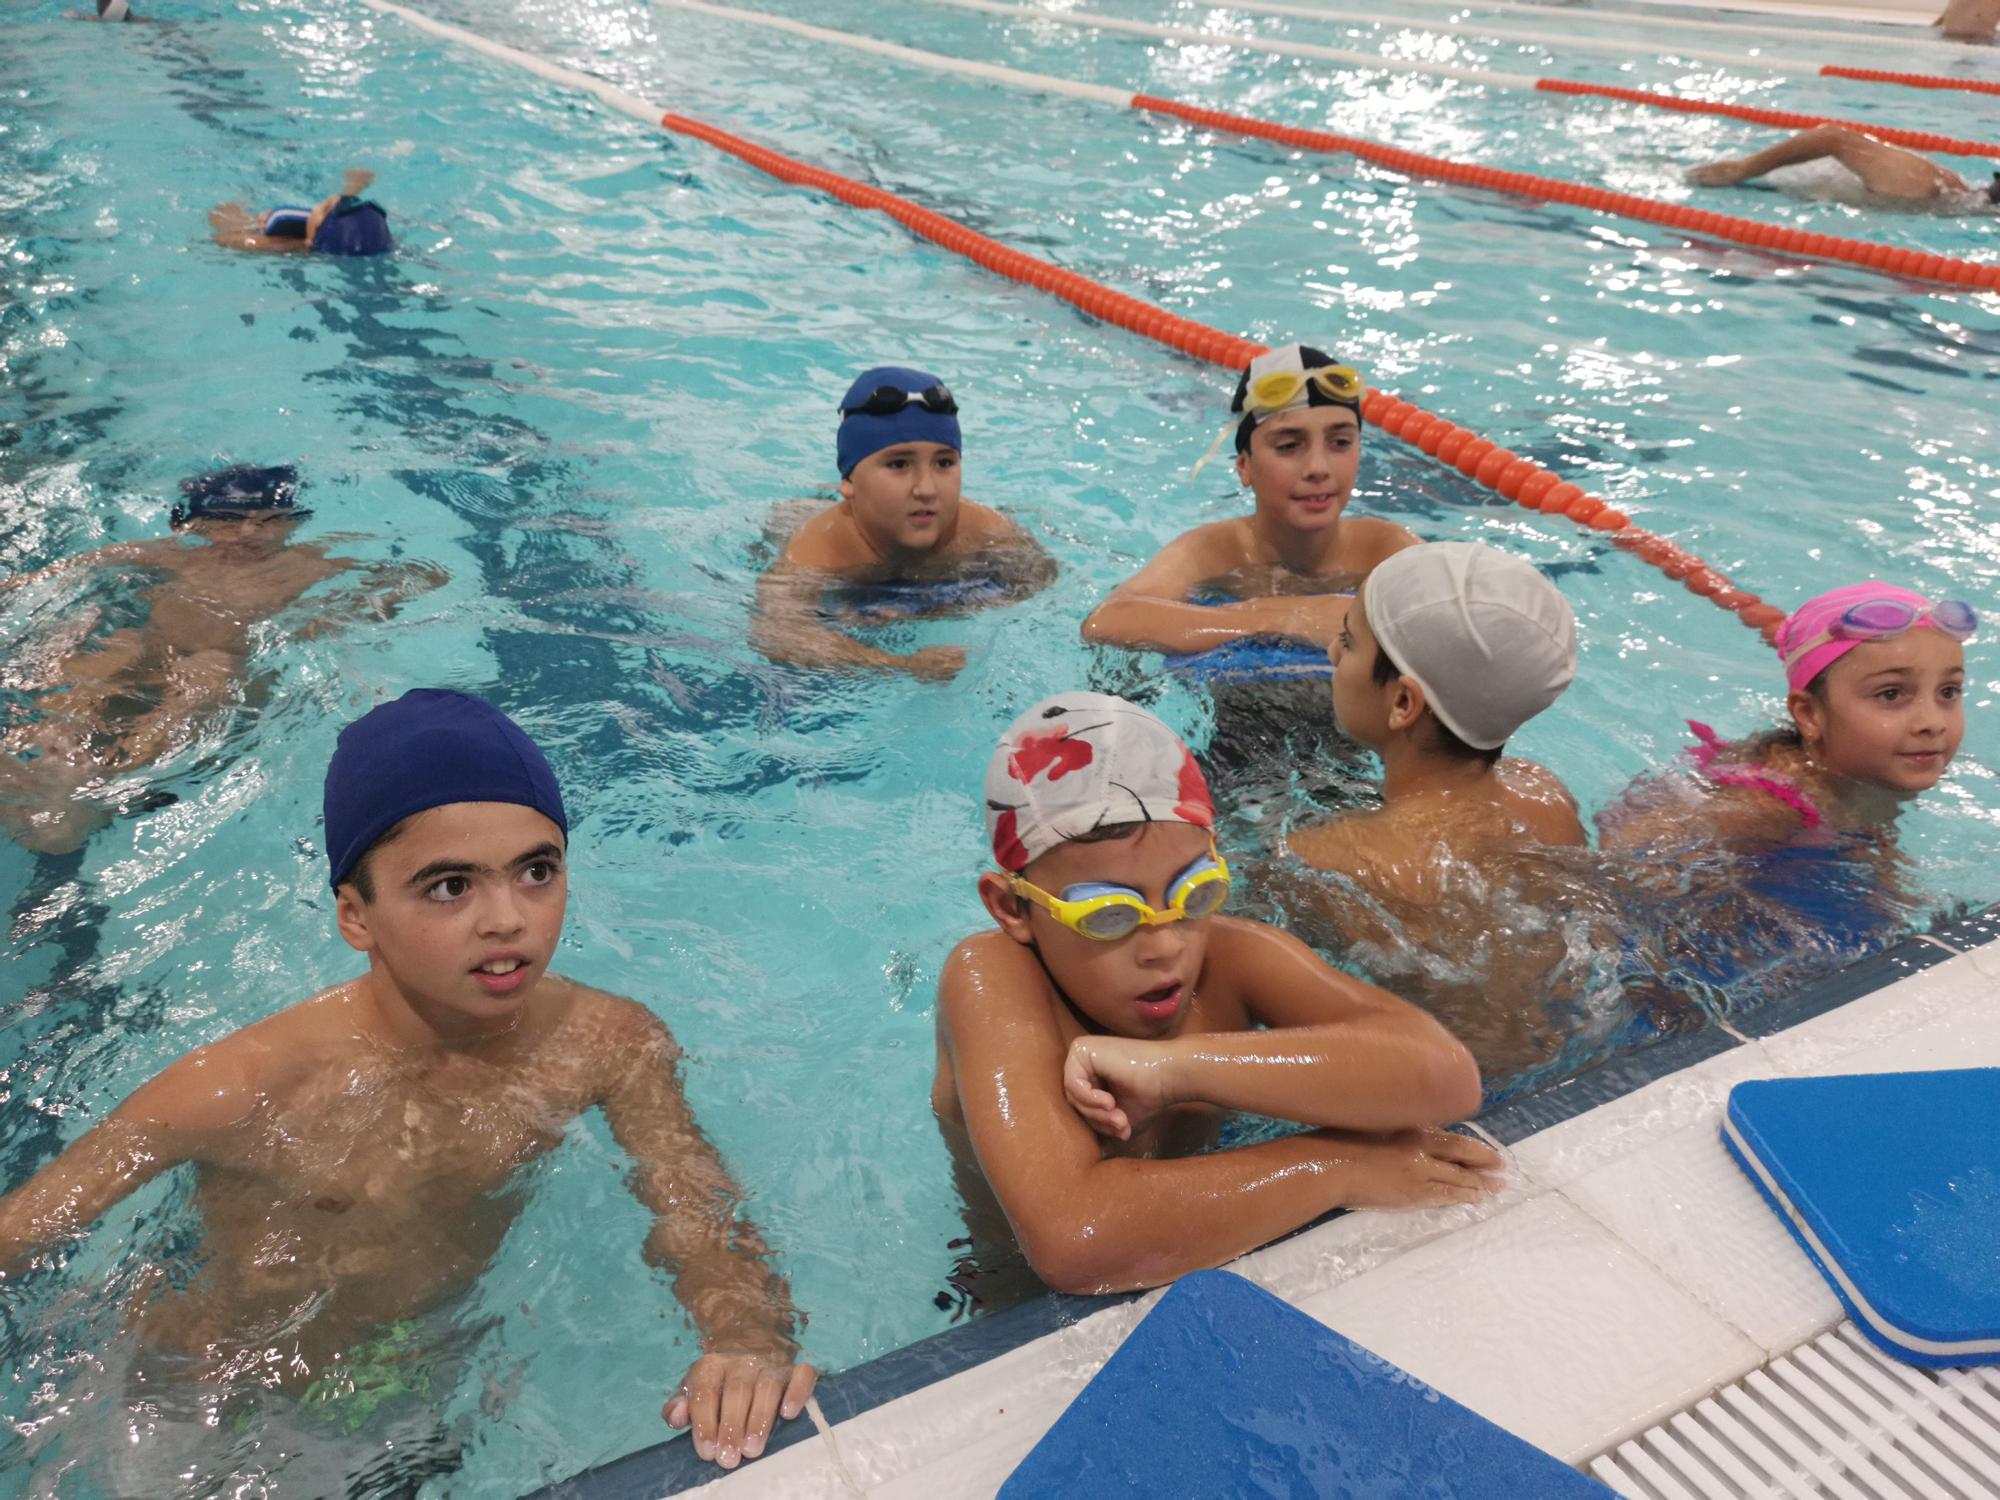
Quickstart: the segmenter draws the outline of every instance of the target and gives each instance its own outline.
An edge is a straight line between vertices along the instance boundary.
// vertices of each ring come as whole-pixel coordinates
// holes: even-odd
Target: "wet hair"
[[[353,866],[344,883],[353,885],[364,904],[372,904],[375,898],[375,889],[370,866],[375,852],[400,837],[412,819],[406,817],[393,824],[362,853]]]
[[[1430,715],[1434,736],[1433,745],[1439,752],[1453,759],[1478,760],[1489,768],[1497,764],[1504,754],[1504,744],[1490,749],[1479,749],[1468,744],[1449,728],[1433,711]],[[1385,686],[1404,673],[1378,640],[1371,670],[1372,681],[1378,686]]]

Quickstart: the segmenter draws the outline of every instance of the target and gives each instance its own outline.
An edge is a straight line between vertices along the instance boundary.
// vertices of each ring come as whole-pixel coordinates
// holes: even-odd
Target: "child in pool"
[[[1500,897],[1515,911],[1542,906],[1548,887],[1568,888],[1574,880],[1542,851],[1580,848],[1588,842],[1571,794],[1555,774],[1534,762],[1502,756],[1505,744],[1523,724],[1550,706],[1574,678],[1577,652],[1574,618],[1560,591],[1529,563],[1480,543],[1439,541],[1408,548],[1385,560],[1365,581],[1334,648],[1333,710],[1341,730],[1382,759],[1382,807],[1309,825],[1290,834],[1289,851],[1315,871],[1345,877],[1342,893],[1317,880],[1307,883],[1308,906],[1335,926],[1337,946],[1366,943],[1384,955],[1399,945],[1450,957],[1451,963],[1416,967],[1402,992],[1448,1020],[1487,1072],[1519,1068],[1544,1049],[1531,1033],[1534,1011],[1520,1005],[1562,960],[1564,944],[1553,929],[1539,943],[1517,929],[1492,943]]]
[[[389,619],[404,602],[444,583],[443,571],[426,563],[363,566],[328,553],[325,543],[295,543],[296,526],[312,512],[296,505],[297,473],[289,466],[234,465],[181,482],[183,498],[169,513],[173,537],[112,545],[0,581],[0,596],[46,579],[74,580],[132,572],[147,580],[136,599],[145,609],[144,623],[87,639],[94,614],[85,610],[40,661],[17,646],[11,686],[37,691],[26,712],[0,736],[0,827],[28,848],[53,855],[72,851],[113,816],[113,809],[82,794],[93,785],[151,764],[169,753],[242,688],[258,630],[324,582],[359,573],[357,583],[314,597],[312,615],[296,627],[299,636],[313,637],[354,618]]]
[[[489,703],[457,692],[416,690],[344,729],[325,778],[325,837],[340,936],[369,960],[367,972],[187,1054],[138,1090],[0,1203],[0,1273],[17,1274],[162,1171],[190,1164],[204,1231],[200,1270],[184,1284],[160,1283],[131,1307],[146,1380],[176,1369],[230,1403],[269,1400],[261,1385],[314,1394],[381,1384],[369,1353],[408,1321],[470,1287],[491,1261],[522,1205],[511,1185],[524,1166],[560,1146],[567,1123],[597,1107],[633,1163],[629,1186],[654,1217],[643,1255],[674,1275],[676,1293],[700,1330],[703,1351],[662,1409],[668,1423],[693,1426],[697,1452],[728,1467],[761,1452],[775,1415],[797,1416],[815,1382],[812,1367],[797,1362],[789,1297],[753,1227],[737,1211],[743,1195],[695,1123],[674,1072],[679,1052],[665,1025],[644,1007],[549,973],[565,913],[568,824],[558,784],[536,744]]]
[[[2000,172],[1988,186],[1974,187],[1955,172],[1917,153],[1887,143],[1844,125],[1821,123],[1746,157],[1716,160],[1690,169],[1686,176],[1692,184],[1713,187],[1737,185],[1782,168],[1828,159],[1839,162],[1868,205],[1919,205],[1950,214],[1987,211],[2000,204]]]
[[[385,209],[358,196],[372,184],[374,173],[363,169],[348,169],[341,191],[310,207],[280,206],[254,216],[238,202],[223,203],[210,211],[213,241],[228,248],[267,253],[317,253],[341,256],[369,256],[386,253],[395,247]]]
[[[1790,726],[1726,744],[1705,723],[1687,721],[1698,742],[1688,751],[1693,776],[1648,776],[1598,817],[1600,844],[1605,849],[1649,849],[1675,845],[1711,845],[1738,852],[1760,852],[1803,842],[1825,844],[1845,833],[1887,837],[1903,803],[1936,785],[1963,740],[1964,643],[1975,633],[1977,614],[1963,601],[1934,602],[1907,589],[1872,580],[1833,590],[1808,601],[1782,624],[1774,641],[1787,679]]]
[[[1044,700],[1014,722],[991,758],[986,777],[987,832],[999,870],[979,877],[978,893],[997,926],[960,942],[940,976],[934,1109],[953,1155],[976,1242],[1006,1256],[1013,1244],[1046,1285],[1083,1294],[1150,1286],[1229,1260],[1341,1206],[1396,1207],[1474,1201],[1492,1189],[1499,1158],[1482,1143],[1437,1128],[1477,1107],[1480,1081],[1469,1055],[1436,1022],[1384,991],[1335,971],[1279,929],[1218,914],[1231,877],[1215,851],[1211,797],[1190,750],[1155,716],[1117,697],[1081,692]],[[1285,1139],[1212,1152],[1225,1111],[1257,1112],[1317,1127]]]
[[[929,680],[949,680],[965,665],[962,648],[935,645],[902,655],[872,647],[835,628],[828,618],[829,593],[842,587],[879,590],[903,603],[891,612],[903,615],[1015,602],[1041,591],[1054,578],[1054,562],[1024,529],[993,509],[961,498],[961,440],[956,399],[935,375],[904,367],[875,367],[858,376],[840,403],[837,451],[840,499],[791,531],[776,563],[759,578],[751,641],[769,659],[801,665],[898,670]]]
[[[1337,636],[1352,590],[1385,558],[1419,540],[1408,529],[1381,519],[1345,516],[1360,460],[1362,381],[1357,371],[1306,345],[1290,345],[1259,356],[1245,369],[1232,400],[1237,475],[1255,496],[1252,514],[1196,527],[1168,544],[1144,569],[1111,592],[1083,623],[1083,638],[1094,643],[1181,654],[1255,637],[1288,637],[1326,650]]]

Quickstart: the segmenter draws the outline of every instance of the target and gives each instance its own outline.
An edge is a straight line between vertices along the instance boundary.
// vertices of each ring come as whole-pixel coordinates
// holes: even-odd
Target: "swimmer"
[[[155,1176],[187,1165],[203,1233],[199,1268],[190,1278],[157,1278],[126,1310],[140,1351],[128,1402],[150,1400],[161,1381],[200,1383],[225,1432],[240,1407],[341,1400],[381,1377],[381,1348],[413,1319],[471,1290],[491,1263],[522,1209],[521,1170],[561,1146],[569,1122],[598,1109],[632,1165],[626,1182],[652,1218],[640,1249],[648,1263],[671,1275],[702,1349],[662,1408],[669,1425],[693,1427],[696,1452],[728,1469],[762,1451],[774,1419],[802,1411],[816,1374],[797,1358],[789,1293],[741,1206],[744,1195],[694,1120],[675,1073],[680,1052],[667,1027],[645,1007],[549,972],[566,914],[569,825],[557,780],[535,743],[489,703],[457,692],[417,689],[344,728],[325,777],[324,838],[339,935],[368,961],[366,972],[189,1053],[155,1076],[0,1203],[0,1272],[17,1277]]]
[[[96,0],[95,16],[80,12],[65,12],[65,19],[113,23],[146,21],[150,19],[133,13],[128,0]]]
[[[1944,37],[1950,40],[1991,42],[2000,28],[2000,0],[1950,0],[1944,10],[1932,24],[1939,29]]]
[[[1720,160],[1689,169],[1686,179],[1698,186],[1734,186],[1780,168],[1831,158],[1840,163],[1878,200],[1927,205],[1950,214],[1984,209],[2000,204],[2000,172],[1989,187],[1974,187],[1954,172],[1914,152],[1884,142],[1842,125],[1818,125],[1746,157]]]
[[[1522,1034],[1524,1014],[1516,1004],[1563,956],[1520,940],[1488,945],[1501,892],[1514,904],[1536,902],[1539,887],[1568,883],[1541,852],[1587,845],[1575,801],[1556,774],[1531,761],[1503,757],[1506,741],[1559,697],[1576,674],[1577,646],[1574,616],[1558,589],[1530,564],[1482,543],[1438,541],[1397,552],[1367,577],[1334,647],[1333,712],[1343,732],[1381,757],[1381,806],[1300,828],[1289,835],[1289,851],[1314,872],[1343,877],[1338,889],[1314,880],[1304,888],[1343,946],[1366,942],[1379,952],[1397,942],[1453,958],[1472,977],[1446,1000],[1444,985],[1400,986],[1406,995],[1445,1017],[1487,1071],[1524,1065],[1536,1047]]]
[[[996,870],[978,877],[979,896],[996,925],[959,943],[940,976],[933,1106],[957,1167],[975,1240],[991,1256],[1021,1255],[1045,1284],[1083,1295],[1151,1286],[1225,1262],[1340,1207],[1402,1207],[1478,1201],[1495,1188],[1499,1157],[1482,1143],[1438,1128],[1478,1107],[1480,1080],[1468,1052],[1428,1016],[1381,990],[1336,971],[1278,928],[1221,914],[1231,875],[1215,848],[1213,803],[1191,751],[1159,718],[1120,698],[1080,691],[1040,702],[1008,728],[986,769],[987,830]],[[1270,1116],[1315,1128],[1278,1140],[1214,1151],[1226,1111]]]
[[[841,402],[836,449],[840,500],[814,514],[790,534],[777,561],[759,580],[751,637],[754,647],[774,661],[806,666],[899,670],[926,680],[949,680],[965,665],[960,647],[935,645],[901,655],[868,645],[835,627],[828,614],[836,589],[886,587],[904,614],[1017,602],[1044,589],[1054,576],[1054,562],[1026,531],[994,509],[962,498],[961,438],[956,399],[936,376],[919,370],[887,366],[869,369],[856,378]],[[944,605],[926,605],[925,589],[935,587]],[[954,585],[970,585],[954,600]]]
[[[1802,606],[1780,626],[1775,642],[1786,680],[1788,725],[1730,744],[1700,721],[1687,721],[1697,741],[1687,753],[1689,775],[1646,776],[1598,818],[1601,848],[1637,850],[1696,844],[1754,853],[1803,842],[1823,845],[1841,835],[1864,835],[1885,849],[1900,809],[1942,779],[1964,738],[1964,649],[1979,623],[1973,607],[1961,601],[1936,602],[1907,589],[1872,580],[1823,593]]]
[[[1308,346],[1291,344],[1253,359],[1232,398],[1237,476],[1254,494],[1253,514],[1204,525],[1175,538],[1140,572],[1113,590],[1083,623],[1083,637],[1092,643],[1171,653],[1193,653],[1252,637],[1283,637],[1327,649],[1337,636],[1352,592],[1380,561],[1419,539],[1405,528],[1382,519],[1345,516],[1358,468],[1362,433],[1360,406],[1366,387],[1357,371]],[[1226,602],[1197,602],[1197,595],[1226,595]]]
[[[255,216],[238,202],[222,203],[209,213],[214,242],[228,248],[270,253],[312,252],[340,256],[369,256],[386,253],[394,248],[385,209],[358,196],[374,181],[374,173],[363,169],[348,169],[341,191],[310,207],[280,206]]]
[[[256,632],[322,583],[359,573],[356,583],[318,597],[295,633],[308,639],[357,619],[388,620],[402,603],[445,582],[443,571],[428,563],[364,565],[329,554],[325,544],[293,542],[298,523],[312,513],[296,505],[297,475],[291,467],[236,465],[182,482],[183,499],[170,512],[171,537],[113,545],[0,581],[0,601],[42,581],[90,587],[133,580],[145,621],[95,636],[96,607],[84,607],[37,649],[15,646],[3,685],[33,696],[0,735],[0,827],[26,847],[48,855],[72,852],[115,815],[94,793],[107,781],[152,764],[183,744],[242,688]]]

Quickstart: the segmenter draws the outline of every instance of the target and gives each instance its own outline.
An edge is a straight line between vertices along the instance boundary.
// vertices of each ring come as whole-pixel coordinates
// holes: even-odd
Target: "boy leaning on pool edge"
[[[1093,1294],[1154,1285],[1224,1262],[1342,1206],[1392,1207],[1472,1201],[1491,1190],[1500,1158],[1482,1143],[1436,1128],[1478,1108],[1481,1082],[1468,1052],[1428,1016],[1374,986],[1337,972],[1285,932],[1219,913],[1230,875],[1215,849],[1210,793],[1189,749],[1155,716],[1119,698],[1084,691],[1044,700],[1009,728],[987,767],[987,831],[998,870],[979,877],[979,894],[996,925],[959,943],[940,978],[934,1108],[959,1167],[975,1242],[1008,1232],[1040,1279],[1061,1291]],[[1227,1110],[1266,1115],[1317,1127],[1285,1139],[1211,1152]],[[1002,1262],[1011,1248],[986,1242],[980,1250]]]
[[[729,1467],[762,1451],[774,1417],[801,1412],[816,1378],[797,1358],[788,1290],[738,1206],[743,1196],[694,1121],[675,1074],[679,1051],[666,1027],[643,1006],[549,974],[566,907],[568,823],[557,781],[535,743],[492,705],[458,692],[414,690],[344,729],[325,781],[326,841],[340,936],[368,959],[368,972],[182,1056],[0,1203],[0,1273],[17,1273],[163,1171],[191,1164],[203,1232],[201,1275],[136,1298],[128,1314],[141,1346],[141,1385],[205,1387],[211,1405],[281,1401],[269,1419],[297,1430],[303,1417],[384,1384],[381,1347],[423,1343],[396,1334],[479,1279],[517,1215],[516,1171],[560,1145],[566,1123],[595,1106],[632,1162],[631,1191],[655,1215],[642,1254],[671,1275],[704,1347],[662,1411],[671,1426],[693,1426],[696,1451]],[[187,1452],[185,1432],[158,1433],[163,1452]]]

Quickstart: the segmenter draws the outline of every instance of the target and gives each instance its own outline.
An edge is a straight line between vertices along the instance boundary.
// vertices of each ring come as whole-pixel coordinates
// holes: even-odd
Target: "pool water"
[[[0,563],[11,571],[162,530],[178,478],[225,461],[298,464],[319,535],[360,560],[429,560],[451,577],[397,618],[304,642],[273,628],[259,657],[274,694],[217,721],[127,789],[176,799],[120,818],[74,858],[36,859],[0,841],[6,972],[0,988],[0,1180],[13,1185],[172,1057],[357,970],[333,934],[318,829],[321,774],[342,723],[415,684],[478,690],[517,715],[561,771],[574,825],[566,971],[649,1004],[686,1047],[685,1087],[791,1278],[811,1359],[836,1370],[917,1340],[964,1313],[943,1290],[962,1222],[928,1106],[935,974],[953,942],[979,924],[980,772],[998,730],[1047,691],[1083,683],[1140,694],[1202,748],[1214,728],[1208,694],[1077,639],[1088,608],[1174,534],[1244,504],[1226,465],[1188,472],[1222,422],[1231,379],[912,239],[904,232],[341,0],[148,7],[176,27],[72,27],[44,0],[0,20],[6,110],[0,113]],[[1995,302],[1819,267],[1193,130],[1177,123],[975,86],[629,0],[453,0],[433,12],[797,156],[902,192],[993,236],[1182,314],[1271,343],[1300,338],[1350,354],[1374,380],[1572,478],[1776,602],[1869,574],[1983,603],[1999,577]],[[772,506],[831,485],[833,403],[855,369],[882,361],[937,368],[962,399],[968,493],[1018,516],[1064,570],[1033,606],[882,629],[884,644],[964,643],[969,665],[949,686],[775,669],[746,648],[745,616]],[[544,1163],[495,1268],[450,1316],[474,1348],[447,1403],[464,1467],[426,1492],[506,1497],[662,1437],[658,1406],[696,1348],[671,1294],[636,1254],[645,1226],[601,1121],[585,1119]],[[905,1],[772,0],[789,14],[921,46],[1384,139],[1409,148],[1677,198],[1682,167],[1770,139],[1754,127],[1016,23]],[[1557,769],[1589,811],[1677,752],[1687,714],[1737,734],[1773,719],[1775,671],[1754,633],[1586,530],[1502,505],[1453,472],[1379,436],[1369,443],[1356,505],[1436,537],[1489,539],[1558,576],[1583,627],[1577,685],[1512,747]],[[103,1291],[192,1254],[184,1184],[168,1179],[117,1209],[69,1261],[0,1305],[0,1493],[97,1494],[85,1460],[108,1420],[84,1398],[118,1315]],[[1759,71],[1567,57],[1398,35],[1401,51],[1978,134],[1968,97],[1827,83],[1772,87]],[[374,168],[402,247],[386,264],[232,257],[204,241],[210,204],[311,200],[349,164]],[[1983,726],[2000,674],[1973,648],[1969,739],[1949,780],[1902,820],[1929,907],[2000,899],[1991,853],[2000,803]],[[1879,215],[1837,203],[1744,191],[1714,206],[1817,229],[1991,259],[1996,220]],[[1138,0],[1105,0],[1116,14],[1339,43],[1345,29]],[[0,601],[10,660],[96,602],[55,587]],[[1308,810],[1280,776],[1267,805],[1229,824],[1239,855]]]

